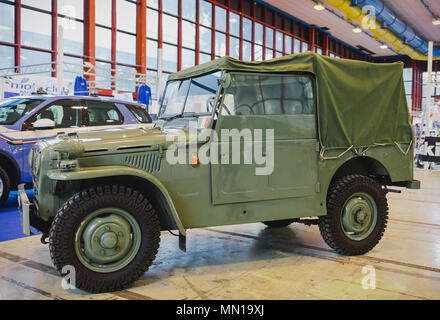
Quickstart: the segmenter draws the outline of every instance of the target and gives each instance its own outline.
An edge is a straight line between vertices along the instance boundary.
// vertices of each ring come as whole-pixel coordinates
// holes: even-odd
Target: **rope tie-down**
[[[367,151],[371,148],[375,147],[386,146],[390,144],[385,144],[375,143],[375,144],[366,148],[362,147],[357,148],[353,145],[343,151],[343,152],[336,156],[332,156],[326,157],[325,155],[326,149],[327,151],[326,147],[322,147],[320,151],[320,159],[321,161],[328,160],[335,160],[340,158],[350,151],[350,150],[358,156],[365,156]],[[399,143],[395,142],[394,143],[397,148],[404,156],[408,155],[408,154],[411,149],[412,144],[413,142],[411,141],[408,146],[407,150],[406,151],[401,147]]]

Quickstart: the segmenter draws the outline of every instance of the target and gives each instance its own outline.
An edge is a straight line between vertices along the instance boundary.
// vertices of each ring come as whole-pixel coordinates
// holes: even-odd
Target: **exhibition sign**
[[[15,76],[6,76],[0,78],[0,99],[3,99],[15,96],[29,96],[36,92],[38,88],[42,88],[46,93],[54,95],[74,95],[74,80],[67,80],[63,81],[63,87],[60,93],[58,79],[49,77],[30,75],[17,75]]]
[[[419,159],[423,161],[434,162],[440,162],[440,137],[425,137],[424,148],[424,154],[419,154]]]

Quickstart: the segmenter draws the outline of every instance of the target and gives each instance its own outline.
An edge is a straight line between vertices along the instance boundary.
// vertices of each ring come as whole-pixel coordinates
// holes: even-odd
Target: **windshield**
[[[171,117],[189,115],[193,116],[204,115],[210,115],[212,112],[218,87],[217,79],[222,75],[220,71],[206,75],[185,80],[168,81],[159,116],[162,119],[170,119]]]
[[[4,125],[13,124],[25,115],[31,111],[42,102],[44,101],[43,99],[23,98],[11,98],[1,101],[0,102],[0,125]]]

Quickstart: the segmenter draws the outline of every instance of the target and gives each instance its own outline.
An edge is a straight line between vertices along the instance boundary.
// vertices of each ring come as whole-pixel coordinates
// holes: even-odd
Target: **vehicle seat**
[[[257,79],[250,79],[249,83],[238,83],[236,84],[239,88],[234,95],[234,100],[235,110],[237,110],[236,115],[246,114],[264,114],[264,110],[265,109],[261,110],[262,103],[257,103],[261,98],[261,94],[259,94],[259,88],[254,85]],[[254,75],[252,78],[256,78]],[[250,78],[249,76],[245,78]]]
[[[55,120],[55,118],[53,112],[50,110],[43,110],[40,114],[40,119],[49,119],[53,121]]]
[[[12,123],[16,121],[20,118],[20,114],[15,110],[14,111],[7,114],[6,123]]]
[[[61,124],[61,126],[67,128],[71,127],[76,126],[78,125],[77,120],[77,115],[76,117],[77,110],[75,110],[71,108],[63,108],[63,118]]]
[[[304,113],[304,109],[308,104],[308,100],[305,94],[304,85],[299,81],[293,81],[295,82],[290,82],[285,85],[285,103],[284,105],[286,114],[300,114]]]
[[[101,126],[110,124],[106,121],[110,119],[109,118],[108,114],[104,111],[106,110],[96,110],[93,112],[89,112],[89,116],[93,121],[91,121],[90,125],[97,126]],[[92,113],[92,117],[91,118],[90,116]]]

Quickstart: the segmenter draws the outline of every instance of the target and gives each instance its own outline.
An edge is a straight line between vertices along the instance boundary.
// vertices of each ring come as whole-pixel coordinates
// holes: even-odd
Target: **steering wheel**
[[[243,105],[238,106],[235,110],[235,114],[238,115],[254,114],[253,108],[248,105],[243,104]],[[242,111],[238,111],[241,109],[247,109],[250,111],[247,113]]]
[[[211,112],[213,109],[215,105],[215,101],[216,97],[214,96],[213,96],[209,98],[206,103],[206,108],[207,112]]]
[[[231,115],[231,113],[227,106],[224,104],[222,104],[222,111],[223,109],[228,113],[226,114]]]

